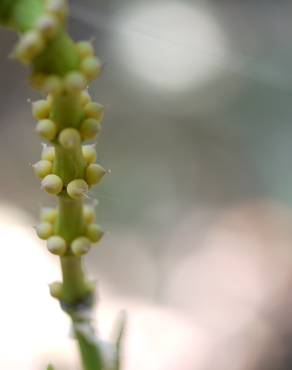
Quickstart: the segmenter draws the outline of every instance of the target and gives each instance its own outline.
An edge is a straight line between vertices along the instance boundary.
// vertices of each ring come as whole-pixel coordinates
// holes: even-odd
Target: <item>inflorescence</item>
[[[104,108],[101,104],[93,102],[87,90],[88,84],[101,74],[102,64],[94,54],[94,50],[91,43],[86,41],[75,43],[76,53],[79,59],[78,68],[62,75],[61,74],[41,73],[33,70],[31,80],[33,86],[45,94],[47,98],[32,103],[32,109],[33,117],[37,120],[36,131],[42,140],[47,142],[42,151],[41,160],[33,165],[34,172],[41,181],[41,188],[50,194],[63,196],[76,201],[83,200],[91,187],[99,183],[107,171],[100,165],[95,163],[97,156],[94,144],[86,144],[87,141],[94,141],[101,130],[101,126],[104,114]],[[82,204],[83,210],[84,234],[69,241],[58,234],[57,221],[59,216],[57,208],[45,208],[41,210],[41,222],[35,229],[40,239],[47,241],[47,247],[50,252],[56,255],[62,256],[69,255],[82,256],[90,250],[91,244],[99,242],[103,235],[103,231],[99,225],[95,223],[95,214],[93,206]],[[35,23],[34,28],[22,34],[19,41],[14,50],[13,55],[24,63],[33,63],[45,49],[58,35],[67,16],[68,8],[65,0],[46,0],[44,13]],[[60,125],[54,114],[54,104],[59,100],[68,97],[74,97],[81,109],[80,121],[73,124]],[[61,148],[69,159],[72,153],[80,153],[83,169],[76,170],[77,176],[69,180],[60,174],[59,168],[56,164],[57,148]],[[53,283],[50,288],[52,296],[60,297],[60,283]]]

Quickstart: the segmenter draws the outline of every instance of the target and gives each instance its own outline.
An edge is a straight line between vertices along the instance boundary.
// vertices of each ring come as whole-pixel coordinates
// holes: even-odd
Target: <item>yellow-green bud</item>
[[[93,185],[98,184],[106,173],[106,171],[103,167],[98,164],[90,164],[86,169],[86,175],[85,177],[87,182],[89,186]]]
[[[60,282],[54,282],[49,285],[50,294],[52,297],[60,300],[62,297],[62,292],[63,284]]]
[[[42,222],[50,223],[52,224],[56,221],[58,212],[56,208],[44,207],[46,208],[42,208],[41,211],[40,217]]]
[[[89,205],[84,205],[83,212],[84,220],[86,224],[92,224],[90,223],[94,222],[96,216],[95,212],[94,207],[93,207]]]
[[[90,81],[97,77],[101,74],[102,68],[102,64],[100,60],[98,58],[94,57],[88,57],[84,59],[81,62],[80,68],[82,72],[86,77],[89,81]]]
[[[38,120],[45,119],[49,117],[50,111],[50,105],[48,101],[46,100],[39,100],[37,101],[32,103],[32,113],[34,118]]]
[[[62,179],[59,176],[52,174],[48,175],[42,180],[42,187],[47,193],[55,195],[59,194],[62,191],[63,185]]]
[[[67,192],[69,196],[73,199],[81,199],[88,191],[88,185],[85,180],[81,179],[76,179],[72,181],[67,185]]]
[[[95,56],[94,55],[94,49],[92,43],[88,41],[81,41],[77,43],[76,44],[76,48],[80,58],[83,59],[87,57]]]
[[[33,60],[33,59],[36,55],[40,53],[44,46],[44,41],[41,34],[36,30],[33,30],[26,32],[21,38],[15,50],[15,56],[21,61],[25,63],[28,63]]]
[[[80,97],[81,105],[84,106],[90,102],[91,100],[90,94],[87,92],[89,91],[83,90],[80,95]]]
[[[37,20],[36,27],[45,38],[49,39],[53,38],[56,34],[58,30],[59,24],[57,19],[55,16],[48,14],[44,14]]]
[[[54,139],[57,133],[57,126],[52,120],[48,119],[44,119],[44,120],[39,121],[36,127],[36,130],[40,137],[46,140],[50,141]]]
[[[61,78],[57,76],[51,75],[46,77],[42,85],[42,88],[45,93],[50,94],[58,94],[61,92],[63,88],[63,84]]]
[[[62,146],[67,149],[72,149],[76,147],[80,144],[81,140],[80,134],[79,131],[73,128],[67,128],[63,130],[62,130],[60,134],[59,135],[59,141]]]
[[[71,249],[74,255],[79,256],[81,256],[85,254],[90,250],[91,244],[90,240],[88,238],[84,237],[79,237],[73,241],[71,245]]]
[[[47,0],[46,3],[46,10],[50,12],[57,16],[60,20],[64,20],[68,12],[67,2],[64,0]]]
[[[43,178],[51,173],[52,173],[52,169],[53,167],[52,162],[45,160],[41,160],[33,165],[33,168],[35,173],[38,178],[43,179]]]
[[[104,106],[98,103],[93,102],[89,102],[84,108],[84,112],[87,118],[93,118],[100,122],[102,121],[104,114]]]
[[[100,241],[104,234],[104,232],[98,224],[91,224],[87,226],[86,231],[86,237],[88,237],[92,243],[96,243]]]
[[[55,158],[55,148],[52,146],[44,146],[43,150],[42,151],[41,157],[43,160],[47,160],[53,162]]]
[[[82,123],[80,127],[80,131],[82,139],[85,140],[94,140],[101,129],[101,127],[100,123],[96,120],[92,118],[86,118]]]
[[[69,92],[75,93],[79,92],[85,88],[87,83],[82,73],[78,72],[71,72],[67,74],[64,79],[64,85],[65,89]]]
[[[52,224],[47,222],[43,222],[36,226],[36,232],[39,238],[43,240],[47,240],[49,237],[53,235],[53,228]]]
[[[64,239],[62,237],[58,236],[51,236],[47,241],[47,247],[49,251],[53,254],[58,255],[64,255],[66,251],[66,243]]]
[[[94,163],[96,161],[97,155],[95,148],[93,145],[84,145],[83,144],[82,149],[83,156],[85,160],[88,165]]]

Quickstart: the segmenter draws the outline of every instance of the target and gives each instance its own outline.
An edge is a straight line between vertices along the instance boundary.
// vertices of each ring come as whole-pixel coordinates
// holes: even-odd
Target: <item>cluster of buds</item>
[[[92,244],[98,243],[102,237],[104,233],[100,226],[95,223],[95,212],[93,207],[89,205],[83,205],[83,216],[85,223],[85,234],[76,238],[68,245],[64,238],[56,234],[56,223],[58,215],[58,210],[55,208],[43,208],[40,215],[41,223],[36,226],[36,232],[39,238],[47,241],[47,249],[53,254],[60,256],[67,254],[72,254],[76,256],[81,256],[87,253],[90,249]]]
[[[37,19],[34,25],[34,28],[21,35],[20,39],[15,48],[13,55],[18,59],[24,63],[29,63],[43,51],[46,46],[57,34],[60,28],[67,16],[68,8],[66,0],[45,0],[45,7],[43,15]]]
[[[75,47],[80,60],[79,70],[74,71],[70,71],[63,77],[55,75],[39,73],[33,73],[31,80],[32,86],[43,91],[48,94],[75,93],[79,93],[86,88],[89,83],[100,75],[102,71],[102,62],[94,54],[94,50],[92,44],[87,41],[83,41],[76,43]]]
[[[46,100],[41,100],[34,102],[32,106],[33,116],[39,120],[36,126],[36,130],[42,139],[60,145],[65,149],[72,150],[79,147],[82,142],[89,140],[94,140],[101,129],[101,125],[104,109],[102,105],[92,102],[87,91],[81,91],[80,98],[83,103],[84,115],[84,119],[81,123],[79,129],[73,128],[68,128],[58,131],[58,125],[50,117],[50,97]],[[72,199],[79,199],[84,197],[91,186],[98,184],[106,173],[106,170],[100,165],[95,162],[97,156],[94,145],[83,144],[82,147],[82,153],[86,167],[84,178],[73,179],[70,183],[64,184],[60,176],[54,173],[55,150],[53,145],[43,148],[42,159],[33,166],[35,173],[41,180],[42,188],[50,194],[56,195],[65,190]]]
[[[51,112],[52,96],[48,96],[47,100],[41,100],[37,101],[32,104],[32,110],[34,118],[38,121],[36,130],[42,139],[50,142],[50,144],[44,146],[42,151],[41,160],[33,165],[34,172],[41,181],[41,186],[47,193],[55,195],[62,193],[67,194],[72,200],[79,200],[84,198],[90,187],[99,183],[107,171],[100,165],[96,163],[97,154],[94,144],[84,144],[84,141],[95,139],[100,130],[104,111],[104,107],[97,103],[92,102],[88,92],[85,90],[80,93],[80,99],[84,114],[84,118],[81,123],[79,129],[73,128],[66,128],[58,131],[58,125],[51,118]],[[41,222],[36,228],[37,235],[42,239],[47,241],[48,250],[53,254],[61,256],[67,254],[72,254],[77,256],[81,256],[87,253],[90,249],[92,243],[97,243],[103,237],[103,232],[100,226],[95,223],[95,213],[93,207],[85,205],[83,208],[83,217],[86,225],[84,235],[79,236],[68,245],[63,237],[56,235],[55,226],[58,215],[57,209],[43,209],[41,213]],[[81,146],[81,152],[85,165],[84,178],[80,178],[72,179],[68,184],[64,184],[63,180],[58,174],[54,173],[54,165],[56,158],[56,152],[55,145],[59,145],[65,149],[69,150],[73,150]]]
[[[91,42],[82,41],[76,44],[76,50],[80,60],[78,70],[68,72],[65,76],[49,75],[34,75],[33,77],[41,90],[48,94],[46,99],[36,101],[32,103],[32,116],[37,120],[36,131],[40,138],[47,143],[43,148],[41,160],[33,165],[34,172],[41,181],[41,186],[48,194],[67,196],[73,200],[82,200],[92,186],[99,183],[107,171],[100,165],[96,163],[97,155],[94,144],[88,144],[87,141],[94,141],[101,130],[101,126],[104,114],[104,108],[101,104],[93,102],[86,88],[89,82],[101,73],[101,63],[94,55],[94,51]],[[35,228],[39,238],[47,241],[47,248],[53,254],[60,256],[69,255],[82,256],[90,250],[92,244],[99,242],[103,235],[101,227],[95,223],[95,213],[93,207],[83,205],[83,218],[85,226],[83,234],[68,242],[58,233],[57,226],[59,214],[58,209],[43,209],[41,213],[41,223]],[[60,96],[76,96],[82,111],[82,117],[77,127],[62,127],[53,115],[53,104]],[[57,147],[63,148],[66,153],[80,153],[84,167],[83,175],[66,182],[56,167],[57,157]],[[47,6],[52,12],[52,4],[65,4],[58,0],[47,0]]]

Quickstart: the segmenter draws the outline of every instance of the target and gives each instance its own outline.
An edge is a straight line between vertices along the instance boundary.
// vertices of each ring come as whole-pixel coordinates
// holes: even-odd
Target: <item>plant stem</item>
[[[78,342],[84,370],[101,370],[103,365],[98,347],[95,342],[93,330],[89,316],[83,315],[83,311],[91,311],[94,300],[92,288],[88,282],[83,269],[82,258],[74,255],[69,249],[64,256],[59,257],[63,277],[61,298],[60,302],[63,309],[70,315],[74,328],[81,325],[84,330],[76,330],[76,338]],[[80,59],[73,42],[65,30],[61,28],[56,36],[47,44],[45,49],[33,59],[32,64],[33,73],[53,74],[62,77],[67,73],[74,70],[78,70]],[[63,238],[68,246],[76,238],[84,235],[85,227],[83,212],[83,199],[71,199],[64,189],[58,196],[58,214],[54,229],[55,234]],[[44,2],[40,0],[0,0],[0,23],[20,32],[24,32],[33,28],[37,19],[44,13]],[[65,149],[57,141],[53,141],[55,149],[55,157],[53,173],[61,178],[65,187],[73,179],[84,179],[85,163],[82,153],[81,144],[76,146],[72,149]],[[72,93],[66,93],[53,96],[50,118],[57,124],[60,131],[67,127],[78,129],[84,117],[79,95]],[[92,333],[92,339],[85,335],[84,331]]]

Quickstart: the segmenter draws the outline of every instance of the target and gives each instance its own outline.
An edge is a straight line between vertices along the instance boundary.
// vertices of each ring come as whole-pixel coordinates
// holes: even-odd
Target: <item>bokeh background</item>
[[[112,172],[90,197],[98,199],[97,211],[99,222],[108,230],[105,239],[87,258],[88,271],[98,281],[100,301],[96,311],[97,326],[103,338],[109,338],[112,325],[121,309],[128,311],[128,326],[124,351],[125,370],[286,370],[292,368],[292,327],[291,298],[292,276],[292,145],[292,74],[292,30],[291,25],[292,5],[290,1],[248,0],[191,0],[72,0],[71,32],[76,40],[92,38],[98,54],[105,63],[104,75],[91,87],[92,96],[107,107],[103,133],[98,142],[99,161]],[[70,338],[69,322],[48,294],[47,283],[59,277],[58,260],[49,256],[44,246],[35,236],[32,226],[37,224],[39,205],[52,204],[53,200],[42,193],[30,165],[39,159],[41,149],[30,113],[30,101],[38,97],[27,85],[27,70],[7,58],[16,39],[14,34],[0,30],[0,69],[0,229],[1,233],[0,284],[0,368],[7,370],[44,369],[45,363],[54,362],[58,370],[79,370],[78,357]]]

